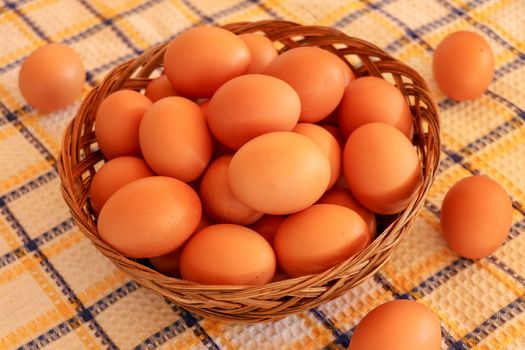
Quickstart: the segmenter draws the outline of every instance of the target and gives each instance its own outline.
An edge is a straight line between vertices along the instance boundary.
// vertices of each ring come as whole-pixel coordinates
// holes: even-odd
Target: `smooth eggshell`
[[[167,45],[163,61],[165,73],[175,90],[185,96],[194,98],[201,97],[211,97],[216,90],[227,81],[235,77],[246,73],[250,64],[250,52],[244,41],[234,34],[222,28],[211,26],[199,26],[187,30],[180,34]]]
[[[141,152],[139,142],[139,129],[142,118],[146,110],[151,106],[152,102],[145,96],[135,91],[129,90],[120,90],[111,94],[104,99],[98,109],[95,122],[95,134],[97,142],[103,154],[109,159],[121,156],[140,156]]]
[[[349,83],[355,79],[356,79],[355,75],[348,65],[341,59],[341,66],[343,71],[344,79],[344,86],[346,87]]]
[[[208,124],[214,136],[223,144],[231,148],[236,149],[255,137],[272,131],[291,131],[297,124],[301,110],[301,103],[299,97],[293,88],[282,80],[269,76],[258,74],[250,74],[234,78],[220,87],[211,99],[207,115]]]
[[[348,189],[342,188],[333,188],[328,191],[319,199],[318,204],[331,204],[340,205],[348,208],[354,211],[361,216],[368,226],[370,235],[370,240],[373,240],[376,234],[377,225],[375,215],[371,211],[367,209],[358,202],[352,195]]]
[[[218,224],[209,226],[198,232],[191,238],[185,246],[181,255],[180,266],[182,277],[187,280],[203,284],[230,285],[260,285],[270,282],[274,275],[276,267],[275,255],[269,243],[255,231],[239,225],[229,224]]]
[[[346,138],[356,129],[360,126],[368,123],[377,122],[387,123],[397,128],[411,139],[413,132],[413,124],[411,112],[408,104],[405,98],[400,91],[395,86],[380,78],[372,76],[359,78],[350,82],[346,88],[345,92],[338,109],[338,118],[341,131]]]
[[[286,216],[282,215],[270,215],[266,214],[256,222],[249,227],[262,236],[273,246],[274,237],[281,223],[285,220]]]
[[[232,191],[241,202],[254,209],[267,214],[287,214],[303,210],[317,201],[327,188],[330,178],[330,162],[321,149],[310,139],[305,136],[291,132],[273,132],[256,137],[244,145],[235,153],[228,170],[228,180]]]
[[[166,97],[154,103],[146,112],[141,123],[139,136],[141,148],[145,159],[148,164],[157,174],[176,178],[186,182],[193,181],[201,175],[211,158],[213,145],[211,137],[202,111],[197,104],[183,97]]]
[[[255,210],[243,204],[230,190],[227,177],[228,167],[232,159],[232,155],[224,155],[212,162],[208,167],[202,177],[200,184],[199,194],[204,208],[206,212],[214,221],[224,223],[231,223],[243,225],[248,225],[253,223],[262,217],[263,213]]]
[[[385,214],[395,214],[405,209],[413,198],[422,181],[422,175],[421,164],[417,152],[408,138],[400,131],[391,125],[383,123],[370,123],[360,127],[351,134],[345,146],[343,154],[343,162],[344,174],[351,192],[363,206],[376,213]]]
[[[146,177],[155,175],[154,174],[143,159],[129,156],[124,156],[111,159],[100,168],[93,177],[90,186],[90,202],[95,212],[99,213],[106,201],[119,189],[131,182]]]
[[[341,161],[342,151],[341,146],[337,140],[329,131],[318,125],[307,123],[299,123],[293,130],[293,131],[309,138],[317,144],[325,154],[330,162],[331,170],[331,174],[328,188],[331,188],[339,178],[341,173],[342,159]]]
[[[25,100],[32,106],[43,112],[51,112],[66,107],[80,97],[85,79],[86,72],[82,62],[78,54],[71,48],[65,45],[56,43],[52,43],[41,47],[30,54],[21,65],[18,78],[18,82],[20,91]]]
[[[485,257],[493,253],[506,239],[512,223],[512,203],[504,188],[493,180],[485,176],[473,176],[462,179],[450,188],[442,204],[441,211],[441,221],[442,233],[450,248],[459,255],[466,258],[477,259]]]
[[[458,101],[469,100],[477,98],[483,94],[491,82],[494,74],[495,65],[494,56],[491,48],[485,39],[480,35],[474,32],[466,31],[458,31],[449,35],[441,41],[434,52],[433,59],[433,74],[439,88],[449,97]]]
[[[259,34],[249,33],[238,35],[242,39],[249,49],[251,58],[250,61],[250,65],[247,73],[262,73],[267,66],[277,57],[278,53],[272,42],[266,37]]]
[[[289,216],[280,225],[274,239],[274,247],[280,267],[291,277],[320,273],[343,261],[363,249],[369,243],[369,230],[367,225],[357,213],[345,207],[331,204],[316,204],[307,209]]]
[[[267,68],[264,73],[278,78],[283,80],[292,86],[297,92],[301,100],[302,109],[301,110],[300,121],[312,123],[319,121],[328,116],[337,106],[341,100],[345,87],[345,74],[342,61],[339,57],[326,50],[315,47],[300,47],[291,49],[279,55]]]
[[[413,301],[407,300],[394,300],[381,305],[370,312],[363,318],[357,326],[351,338],[349,350],[377,350],[381,349],[396,350],[437,350],[441,349],[441,331],[439,319],[433,312],[424,306]]]
[[[168,276],[175,277],[180,277],[180,257],[184,244],[174,251],[167,254],[156,257],[150,258],[149,260],[156,270]],[[203,213],[200,221],[197,227],[193,232],[197,232],[208,226],[212,224],[212,223],[205,213]]]
[[[200,222],[202,210],[198,195],[192,188],[183,182],[172,178],[160,176],[155,176],[137,180],[126,185],[113,194],[108,200],[100,212],[97,226],[100,238],[125,256],[133,258],[148,258],[163,255],[175,250],[185,242],[194,231]]]
[[[153,103],[165,97],[174,96],[178,96],[179,94],[173,87],[169,81],[166,75],[164,74],[150,81],[146,87],[145,92],[145,96],[149,98]]]

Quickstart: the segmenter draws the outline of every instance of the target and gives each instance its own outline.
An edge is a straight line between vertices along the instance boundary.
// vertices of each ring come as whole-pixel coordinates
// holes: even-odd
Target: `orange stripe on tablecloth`
[[[263,17],[268,17],[268,15],[264,10],[257,6],[255,6],[247,9],[242,9],[245,11],[243,12],[236,12],[228,15],[222,20],[227,20],[227,22],[225,22],[221,21],[222,24],[243,21],[257,20],[261,19],[261,15],[265,16]]]
[[[35,177],[46,170],[50,169],[49,161],[45,160],[41,160],[37,162],[30,165],[25,169],[20,171],[15,175],[11,177],[0,182],[0,191],[1,193],[5,192],[26,182]]]
[[[60,141],[58,140],[47,132],[45,130],[39,123],[41,117],[33,113],[24,115],[21,119],[23,123],[34,131],[39,140],[43,142],[50,150],[54,156],[57,156],[60,150]]]
[[[309,343],[312,349],[316,346],[318,347],[323,346],[331,342],[331,341],[334,336],[330,330],[313,318],[311,314],[307,312],[302,312],[296,315],[303,320],[308,329],[307,333],[308,333],[314,336],[314,338],[315,344]],[[289,350],[305,350],[305,341],[303,337],[303,339],[292,342],[286,345],[284,349]]]
[[[507,288],[507,289],[512,291],[517,298],[525,293],[525,288],[520,285],[515,279],[501,270],[497,268],[492,264],[488,263],[487,261],[482,259],[483,260],[477,260],[475,264],[479,267],[486,271],[493,276]]]
[[[490,2],[484,7],[478,10],[472,11],[468,14],[475,20],[482,23],[487,24],[493,29],[501,35],[503,34],[504,40],[521,51],[525,50],[525,41],[520,41],[518,40],[502,26],[496,21],[489,17],[497,11],[508,5],[512,1],[506,0],[497,0],[499,1]]]
[[[144,1],[140,0],[130,0],[126,2],[115,7],[109,6],[106,4],[109,2],[105,2],[97,0],[91,0],[90,3],[95,6],[96,10],[100,12],[104,17],[113,17],[119,14],[124,11],[137,6]]]
[[[9,23],[13,24],[13,25],[29,42],[28,44],[23,46],[0,57],[0,67],[15,60],[27,55],[38,47],[44,45],[46,42],[36,35],[31,32],[14,12],[6,11],[0,16],[0,26]],[[5,34],[5,29],[3,29]]]
[[[486,342],[482,342],[476,346],[471,349],[474,350],[487,350],[506,349],[508,345],[509,345],[518,339],[525,337],[525,313],[521,313],[517,318],[505,323],[505,324],[500,326],[493,331],[490,337]],[[492,347],[491,342],[495,342],[498,346],[498,348]],[[525,300],[525,295],[522,295],[520,299]]]
[[[187,8],[180,0],[170,0],[170,3],[174,5],[192,24],[196,24],[200,22],[200,20],[198,16]]]
[[[453,332],[452,336],[457,339],[463,337],[469,331],[453,320],[448,318],[446,313],[442,312],[439,308],[439,305],[435,306],[424,298],[416,298],[418,302],[424,305],[432,311],[433,311],[435,315],[439,318],[442,323],[444,323],[449,331]]]
[[[431,274],[436,271],[436,267],[446,261],[451,262],[458,257],[447,248],[445,248],[430,256],[430,257],[422,262],[411,266],[413,267],[409,272],[419,277],[423,280]],[[402,277],[395,271],[394,267],[387,263],[381,270],[385,274],[386,274],[391,283],[393,283],[396,289],[410,291],[420,283],[419,281],[415,286],[413,283],[413,279],[407,279],[404,273]],[[415,295],[416,297],[420,298],[424,295]]]
[[[352,324],[357,324],[360,319],[365,315],[353,306],[351,307],[347,307],[344,311],[342,310],[338,313],[331,315],[331,319],[335,326],[340,329],[345,325]],[[364,295],[360,300],[360,304],[370,305],[370,310],[388,301],[393,299],[392,293],[381,288],[381,289],[374,291],[373,293]]]
[[[79,242],[86,238],[78,229],[71,231],[66,235],[62,236],[57,240],[51,243],[40,248],[40,249],[48,258],[53,256]]]
[[[79,300],[84,304],[89,304],[95,301],[105,292],[109,290],[113,290],[117,285],[121,285],[125,281],[129,279],[129,277],[119,269],[115,269],[112,273],[108,275],[103,279],[95,283],[80,293],[76,293]]]
[[[30,254],[23,257],[18,265],[23,269],[18,274],[28,273],[38,285],[54,306],[56,312],[57,311],[62,319],[69,319],[76,314],[73,306],[62,296],[56,291],[55,287],[51,284],[46,275],[43,274],[38,265],[41,259],[33,254]],[[27,329],[32,327],[34,321],[31,321],[19,329],[25,328],[26,332],[18,332],[10,334],[9,338],[1,339],[1,342],[8,342],[10,348],[29,338],[35,337],[40,334],[40,328],[36,329]],[[87,348],[97,346],[96,342],[91,335],[79,327],[74,331],[79,333],[83,337],[79,337]],[[42,325],[43,329],[48,328],[52,325],[51,321],[58,320],[56,317],[48,317]]]
[[[16,347],[19,343],[25,339],[29,339],[35,336],[35,334],[39,334],[48,329],[48,328],[61,320],[61,316],[56,309],[51,309],[46,312],[35,317],[35,318],[24,325],[17,328],[8,333],[0,339],[0,349],[6,349]]]

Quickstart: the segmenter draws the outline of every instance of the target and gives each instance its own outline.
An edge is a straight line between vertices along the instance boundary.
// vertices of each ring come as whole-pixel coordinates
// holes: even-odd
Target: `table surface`
[[[0,349],[24,348],[31,349],[295,349],[346,348],[356,324],[371,309],[393,298],[409,298],[427,306],[441,318],[444,349],[525,349],[525,84],[525,4],[524,0],[480,1],[441,0],[313,1],[245,0],[241,1],[183,0],[163,1],[5,0],[0,11]],[[18,70],[25,56],[46,42],[63,42],[75,49],[81,56],[88,71],[84,94],[103,78],[108,69],[191,26],[204,23],[226,23],[280,18],[303,23],[333,26],[349,34],[372,42],[418,70],[430,84],[441,111],[443,148],[440,174],[412,231],[380,272],[341,297],[311,310],[271,323],[249,325],[214,322],[191,314],[135,283],[98,252],[74,225],[60,194],[56,166],[61,134],[66,122],[74,116],[79,103],[52,114],[42,114],[30,108],[21,97],[17,87]],[[439,212],[444,194],[453,183],[471,174],[486,174],[502,184],[513,199],[513,225],[505,244],[492,255],[478,261],[462,259],[449,250],[440,235]],[[484,95],[475,101],[459,103],[449,100],[438,91],[431,73],[432,52],[441,39],[450,32],[463,29],[477,31],[488,40],[495,54],[496,70],[494,80]]]

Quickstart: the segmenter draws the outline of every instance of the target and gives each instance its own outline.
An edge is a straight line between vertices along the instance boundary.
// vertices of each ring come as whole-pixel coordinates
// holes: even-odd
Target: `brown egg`
[[[278,78],[283,80],[292,86],[297,92],[301,100],[302,109],[301,110],[300,121],[312,123],[319,121],[328,116],[337,106],[341,100],[344,92],[345,82],[345,73],[340,58],[326,50],[315,47],[301,47],[294,48],[279,55],[267,68],[264,73]]]
[[[248,225],[253,223],[262,217],[262,213],[248,207],[238,200],[230,190],[227,177],[228,167],[232,159],[232,155],[224,155],[212,162],[208,167],[202,177],[200,184],[199,194],[204,208],[206,212],[214,221],[222,223],[233,223],[243,225]]]
[[[318,204],[331,204],[340,205],[348,208],[354,211],[361,216],[368,226],[370,235],[370,241],[373,240],[376,234],[376,229],[377,227],[375,215],[370,211],[361,205],[352,195],[349,190],[343,188],[339,188],[335,187],[328,191],[319,199]]]
[[[250,52],[244,41],[234,34],[222,28],[210,26],[199,26],[187,30],[179,35],[168,44],[164,57],[164,65],[165,73],[175,90],[185,96],[194,98],[201,97],[211,97],[216,90],[227,81],[235,77],[246,73],[250,64]]]
[[[160,256],[173,251],[183,244],[195,230],[201,218],[201,204],[198,196],[192,188],[183,182],[172,178],[160,176],[139,179],[126,185],[112,195],[101,210],[97,226],[100,238],[125,256],[133,258],[147,258]]]
[[[155,267],[155,269],[165,275],[173,277],[178,277],[180,273],[180,260],[181,248],[169,253],[161,256],[155,257],[149,259],[150,263]]]
[[[356,79],[355,75],[348,65],[341,59],[341,66],[343,70],[344,80],[344,86],[346,87],[352,81]]]
[[[466,258],[479,259],[492,254],[506,239],[512,224],[512,203],[504,188],[493,180],[485,176],[472,176],[462,179],[450,188],[442,204],[441,213],[441,221],[442,233],[450,248],[459,255]]]
[[[318,124],[333,135],[341,147],[342,150],[345,146],[346,140],[340,130],[340,128],[334,125],[326,124]]]
[[[333,135],[329,131],[318,125],[307,123],[299,123],[292,131],[303,135],[309,138],[316,143],[327,157],[330,163],[331,169],[331,174],[328,188],[331,188],[339,178],[341,173],[341,157],[342,153],[341,146]]]
[[[141,123],[139,136],[141,148],[145,159],[148,164],[157,174],[176,178],[186,182],[193,181],[201,175],[211,158],[213,145],[211,137],[203,113],[197,104],[183,97],[167,97],[154,103],[146,112]]]
[[[249,74],[232,79],[219,88],[211,99],[207,116],[208,125],[214,136],[223,144],[231,148],[236,149],[255,137],[273,131],[291,131],[297,124],[301,110],[301,103],[299,97],[292,87],[283,81],[274,77],[258,74]]]
[[[247,73],[262,73],[269,64],[277,57],[278,53],[272,42],[266,37],[262,35],[250,33],[238,35],[242,39],[249,49],[251,58],[249,68]]]
[[[180,262],[180,266],[182,277],[187,280],[203,284],[230,285],[259,285],[267,283],[272,280],[276,267],[275,255],[269,243],[262,237],[254,231],[240,225],[228,224],[219,224],[209,226],[198,232],[190,239],[183,249]]]
[[[358,128],[351,134],[346,144],[343,155],[343,165],[345,177],[351,192],[363,206],[374,212],[382,214],[395,214],[405,209],[413,198],[422,181],[421,164],[416,151],[409,139],[401,132],[393,126],[383,123],[369,123]]]
[[[21,65],[18,78],[19,88],[21,93],[24,98],[30,105],[39,110],[45,112],[51,112],[66,107],[81,96],[86,73],[82,61],[76,52],[72,49],[62,44],[53,43],[42,46],[29,55]]]
[[[280,267],[291,277],[320,273],[338,264],[363,249],[369,243],[369,230],[367,225],[357,213],[345,207],[331,204],[316,204],[305,210],[291,215],[285,219],[279,227],[274,239],[274,247]]]
[[[493,77],[495,65],[493,51],[485,39],[477,33],[468,31],[458,31],[447,36],[437,47],[433,56],[433,71],[434,77],[440,89],[449,97],[458,101],[469,100],[475,99],[482,95],[489,85]]]
[[[397,128],[411,139],[413,132],[413,125],[411,112],[408,104],[405,98],[402,94],[395,86],[380,78],[376,77],[362,77],[350,82],[346,88],[338,110],[338,118],[341,131],[346,138],[356,129],[360,126],[368,123],[377,122],[387,123]]]
[[[232,191],[239,200],[248,206],[263,213],[280,215],[291,213],[305,209],[317,201],[322,195],[326,189],[330,179],[330,163],[321,149],[310,139],[302,135],[291,132],[273,132],[256,137],[240,148],[235,154],[229,166],[228,173],[228,180]]]
[[[95,123],[95,135],[98,144],[105,157],[109,159],[121,156],[140,156],[141,152],[139,142],[139,127],[143,116],[147,108],[152,104],[149,99],[136,91],[128,90],[119,90],[106,97],[100,105],[97,112]]]
[[[273,246],[274,237],[281,223],[285,220],[286,216],[282,215],[270,215],[266,214],[252,225],[249,227],[258,233],[262,236]]]
[[[119,189],[131,182],[146,177],[154,175],[144,160],[136,157],[125,156],[112,159],[104,164],[93,177],[90,186],[90,200],[92,207],[96,213],[99,213],[106,201]]]
[[[153,103],[165,97],[173,96],[177,96],[179,95],[172,86],[168,79],[164,74],[150,81],[146,87],[145,92],[145,96],[149,98]]]
[[[202,112],[206,119],[207,119],[208,110],[209,110],[210,101],[209,99],[199,104],[199,108],[200,107]]]
[[[180,277],[180,257],[184,244],[175,250],[167,254],[149,259],[150,263],[154,266],[156,270],[168,276],[175,277]],[[204,228],[213,224],[209,218],[208,218],[204,212],[202,215],[198,225],[194,232],[195,233],[203,229]]]
[[[433,312],[424,306],[413,301],[407,300],[394,300],[381,305],[370,312],[365,316],[357,326],[351,338],[349,350],[377,350],[381,349],[396,350],[441,350],[441,332],[439,319]]]

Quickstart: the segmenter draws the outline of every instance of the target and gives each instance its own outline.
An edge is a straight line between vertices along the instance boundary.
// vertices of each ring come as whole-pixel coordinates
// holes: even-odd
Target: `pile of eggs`
[[[150,82],[143,93],[122,89],[109,95],[100,103],[95,120],[95,134],[98,145],[107,160],[94,176],[90,187],[90,202],[98,217],[97,225],[100,238],[129,258],[148,258],[154,267],[165,274],[204,284],[260,285],[278,279],[319,273],[358,253],[371,243],[376,233],[376,214],[389,215],[398,213],[408,206],[422,182],[421,162],[412,143],[413,119],[405,97],[395,86],[380,78],[367,76],[356,79],[346,62],[330,51],[315,47],[297,47],[279,54],[270,39],[256,33],[237,35],[218,27],[202,26],[185,31],[170,42],[165,50],[162,74]]]

